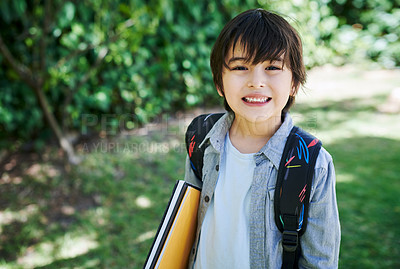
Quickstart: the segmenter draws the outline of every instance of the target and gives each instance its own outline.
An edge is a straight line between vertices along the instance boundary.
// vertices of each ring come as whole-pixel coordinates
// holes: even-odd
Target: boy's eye
[[[271,71],[276,70],[280,70],[282,69],[276,66],[270,66],[265,69],[267,70],[273,70]]]
[[[237,70],[242,71],[247,70],[247,68],[243,66],[237,66],[231,69],[233,70]]]

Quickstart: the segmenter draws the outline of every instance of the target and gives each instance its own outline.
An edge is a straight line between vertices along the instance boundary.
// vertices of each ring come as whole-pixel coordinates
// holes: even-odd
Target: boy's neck
[[[240,118],[235,118],[229,131],[230,139],[233,145],[237,149],[242,153],[257,153],[269,140],[272,137],[282,124],[282,117],[273,117],[265,121],[259,122],[249,122],[244,119]]]

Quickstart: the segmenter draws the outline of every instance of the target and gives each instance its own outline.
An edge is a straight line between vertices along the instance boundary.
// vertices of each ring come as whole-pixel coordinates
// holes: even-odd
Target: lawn
[[[119,135],[81,141],[78,147],[79,154],[85,158],[78,167],[66,167],[59,161],[59,152],[50,146],[42,155],[26,152],[11,154],[2,163],[0,185],[0,268],[142,268],[175,181],[184,175],[185,150],[183,139],[184,131],[191,118],[202,111],[198,110],[190,113],[161,117],[158,121],[143,128]],[[400,86],[400,71],[363,70],[353,67],[336,68],[324,67],[310,71],[308,88],[300,95],[292,113],[295,123],[322,139],[325,148],[333,155],[337,177],[337,196],[341,219],[342,239],[340,258],[340,268],[400,268],[400,164],[400,114],[381,114],[378,109],[392,89]]]

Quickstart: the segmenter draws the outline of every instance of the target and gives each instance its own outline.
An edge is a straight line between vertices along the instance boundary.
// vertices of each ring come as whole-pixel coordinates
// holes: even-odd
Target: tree
[[[0,23],[2,29],[8,29],[0,34],[0,52],[4,58],[4,62],[10,67],[13,74],[8,73],[8,80],[13,77],[24,82],[34,93],[43,115],[61,147],[66,154],[70,163],[74,164],[79,161],[71,144],[65,136],[60,123],[56,116],[60,110],[49,102],[49,98],[59,104],[57,96],[63,96],[61,114],[68,117],[67,110],[70,106],[74,95],[78,93],[87,82],[97,75],[100,69],[104,67],[104,59],[110,54],[120,53],[118,45],[122,36],[131,41],[131,47],[126,49],[129,53],[134,53],[141,41],[142,37],[154,28],[147,26],[152,14],[142,4],[128,6],[122,3],[96,0],[82,2],[56,1],[35,1],[15,0],[15,1],[1,1],[3,19]],[[127,31],[135,31],[134,34],[126,35]]]

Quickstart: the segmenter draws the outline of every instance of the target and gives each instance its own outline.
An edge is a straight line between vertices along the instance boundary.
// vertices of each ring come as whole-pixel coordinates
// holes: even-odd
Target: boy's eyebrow
[[[243,57],[231,57],[233,58],[229,59],[228,64],[229,64],[236,61],[247,61],[247,58]]]
[[[280,56],[277,58],[268,60],[271,62],[284,62],[284,60],[282,56]]]
[[[246,61],[247,63],[248,59],[249,58],[241,57],[231,57],[233,58],[229,59],[228,64],[229,64],[236,61]],[[283,62],[284,60],[282,56],[279,57],[275,59],[269,59],[270,62]]]

